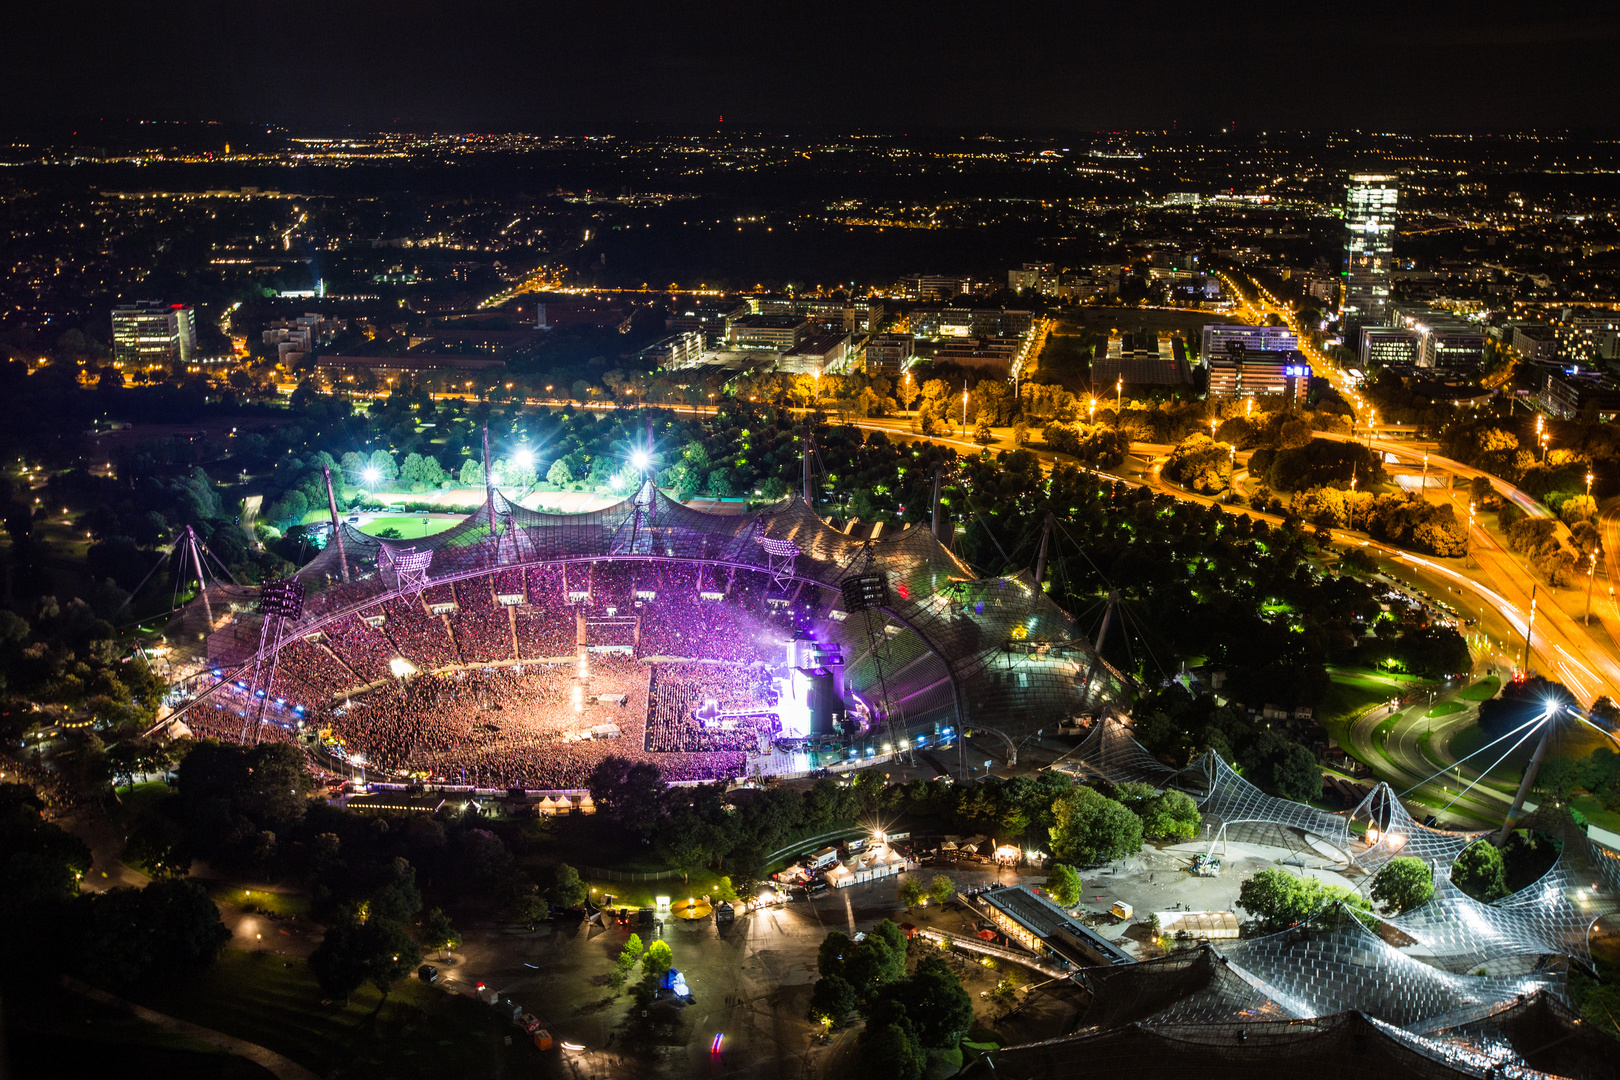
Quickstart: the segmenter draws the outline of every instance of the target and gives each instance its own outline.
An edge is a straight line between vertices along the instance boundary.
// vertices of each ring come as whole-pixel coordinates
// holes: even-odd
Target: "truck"
[[[838,849],[834,846],[828,846],[817,851],[808,856],[805,864],[807,869],[814,871],[819,871],[832,866],[838,862]]]

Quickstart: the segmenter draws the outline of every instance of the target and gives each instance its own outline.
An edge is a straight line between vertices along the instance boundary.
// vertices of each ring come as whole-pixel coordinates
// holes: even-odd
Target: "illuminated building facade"
[[[1364,326],[1385,324],[1390,294],[1391,271],[1398,196],[1395,177],[1381,174],[1352,174],[1349,179],[1346,204],[1346,269],[1344,301],[1342,305],[1343,321],[1347,340]]]
[[[1303,406],[1312,370],[1303,354],[1291,351],[1257,352],[1235,349],[1226,355],[1211,355],[1207,360],[1209,374],[1208,395],[1210,399],[1237,399],[1261,396],[1281,396],[1292,406]]]
[[[122,365],[140,367],[190,362],[198,350],[194,310],[190,306],[147,301],[114,307],[111,315],[114,360]]]

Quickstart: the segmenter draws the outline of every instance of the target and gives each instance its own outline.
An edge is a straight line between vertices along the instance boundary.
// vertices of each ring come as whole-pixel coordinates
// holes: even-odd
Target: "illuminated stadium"
[[[1012,739],[1108,703],[1125,704],[1126,680],[1100,660],[1072,619],[1036,588],[1030,574],[979,579],[923,525],[857,539],[826,524],[798,496],[744,515],[706,514],[671,500],[649,482],[632,498],[598,511],[570,516],[529,511],[491,489],[486,505],[443,533],[413,542],[379,539],[339,523],[324,549],[289,582],[252,590],[212,582],[178,616],[167,635],[186,693],[168,721],[204,735],[243,740],[316,736],[328,756],[381,774],[484,787],[577,788],[607,754],[655,761],[669,780],[714,779],[751,773],[783,774],[876,760],[894,752],[939,746],[967,726]]]

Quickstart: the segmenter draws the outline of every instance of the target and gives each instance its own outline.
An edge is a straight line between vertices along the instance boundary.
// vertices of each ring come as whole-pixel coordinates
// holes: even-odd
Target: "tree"
[[[1093,865],[1133,854],[1142,848],[1142,821],[1122,804],[1088,787],[1076,786],[1057,798],[1053,804],[1054,823],[1050,830],[1052,852],[1059,857],[1083,865]]]
[[[1429,901],[1434,893],[1434,885],[1429,866],[1423,861],[1414,857],[1405,856],[1392,859],[1375,875],[1370,896],[1393,913],[1409,911]]]
[[[942,905],[950,901],[956,894],[956,884],[949,876],[942,874],[936,874],[930,881],[928,887],[928,897],[937,905]]]
[[[830,1026],[841,1023],[858,1005],[855,990],[847,980],[835,974],[819,979],[813,987],[810,1005],[810,1020]]]
[[[183,877],[188,874],[193,860],[185,846],[184,831],[178,823],[161,813],[151,815],[141,821],[132,832],[123,855],[123,859],[154,878]]]
[[[439,907],[431,908],[422,918],[421,944],[430,949],[443,951],[447,955],[462,943],[463,937],[454,927],[447,915]]]
[[[944,959],[936,954],[921,959],[912,975],[896,983],[888,997],[904,1006],[906,1016],[911,1020],[918,1042],[925,1048],[955,1049],[973,1022],[972,1000]]]
[[[1196,834],[1201,820],[1201,815],[1196,803],[1185,793],[1171,788],[1142,801],[1136,809],[1142,819],[1144,835],[1150,838],[1183,841],[1190,839]]]
[[[588,786],[594,803],[621,824],[644,837],[649,836],[655,831],[664,808],[665,784],[658,766],[647,762],[632,762],[616,755],[610,755],[597,765],[588,780]]]
[[[577,907],[583,905],[587,894],[586,889],[577,871],[566,863],[559,863],[555,871],[555,882],[552,890],[557,903],[564,907]]]
[[[616,966],[619,971],[627,975],[641,961],[645,951],[643,943],[638,934],[632,933],[627,940],[616,961]]]
[[[656,845],[659,855],[673,868],[680,872],[683,883],[687,882],[691,872],[708,862],[715,855],[704,842],[703,834],[707,824],[687,816],[691,812],[685,811],[681,820],[672,819],[669,828],[663,830]]]
[[[378,478],[376,484],[389,484],[399,477],[399,469],[392,454],[386,450],[379,448],[373,452],[367,462],[367,469],[375,471]]]
[[[323,990],[333,997],[342,996],[346,1003],[354,991],[369,980],[386,998],[395,983],[409,974],[421,960],[420,950],[401,924],[390,919],[374,917],[364,921],[342,920],[328,928],[325,939],[310,956],[309,964]]]
[[[995,442],[995,437],[988,422],[980,421],[975,430],[974,441],[982,447],[986,448]]]
[[[890,1023],[878,1028],[868,1028],[861,1037],[855,1075],[863,1080],[920,1080],[927,1059],[913,1035],[898,1023]]]
[[[644,971],[656,977],[660,977],[673,966],[673,957],[671,948],[666,941],[661,939],[653,941],[646,951],[642,961]]]
[[[566,460],[559,458],[549,467],[546,476],[546,482],[558,487],[564,487],[573,482],[574,478]]]
[[[926,891],[921,881],[914,875],[908,875],[901,880],[897,891],[899,901],[909,909],[916,907],[923,901]]]
[[[1061,906],[1069,907],[1078,903],[1082,894],[1082,882],[1079,874],[1073,867],[1066,864],[1059,863],[1053,865],[1049,872],[1045,887],[1053,900]]]
[[[483,487],[485,483],[484,469],[481,461],[469,457],[462,465],[459,471],[458,478],[460,485],[464,487]]]
[[[1241,886],[1238,903],[1255,918],[1264,930],[1281,930],[1308,920],[1333,903],[1343,903],[1354,912],[1370,912],[1369,902],[1356,893],[1341,886],[1327,884],[1316,877],[1296,877],[1279,868],[1272,867],[1259,871]]]
[[[445,479],[444,471],[436,459],[416,453],[410,453],[405,459],[400,468],[400,476],[410,486],[411,490],[419,492],[438,488]]]
[[[157,880],[143,889],[117,888],[101,894],[86,894],[76,898],[74,915],[80,928],[77,967],[94,978],[124,986],[161,973],[197,967],[214,961],[230,935],[220,921],[218,909],[199,882],[188,880]]]
[[[1507,895],[1505,867],[1501,851],[1487,839],[1476,842],[1463,850],[1456,859],[1451,870],[1451,881],[1466,893],[1480,902],[1489,902]]]

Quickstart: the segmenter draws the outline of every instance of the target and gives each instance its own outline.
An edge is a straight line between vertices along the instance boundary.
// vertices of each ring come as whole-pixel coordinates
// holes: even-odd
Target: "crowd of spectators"
[[[767,665],[779,662],[792,625],[765,605],[766,579],[757,574],[675,563],[629,561],[504,568],[464,581],[434,584],[329,623],[320,632],[284,644],[270,696],[305,705],[311,726],[330,726],[349,748],[388,772],[484,786],[576,787],[609,752],[655,760],[667,778],[704,780],[739,774],[747,754],[767,746],[776,727]],[[242,709],[196,709],[198,734],[240,737]],[[694,711],[712,699],[721,713],[740,713],[706,726]],[[574,701],[582,627],[589,673]],[[589,732],[610,723],[623,734],[619,739],[590,739]],[[415,673],[397,683],[391,660],[408,660]],[[589,697],[619,698],[625,705],[590,704]]]
[[[587,680],[579,681],[577,664],[515,665],[418,677],[361,695],[311,722],[329,730],[350,755],[363,755],[369,767],[400,778],[415,777],[446,783],[561,789],[583,787],[597,764],[608,754],[655,762],[669,780],[712,780],[741,774],[747,753],[759,749],[758,724],[684,747],[672,739],[668,751],[649,749],[648,713],[653,672],[659,668],[624,655],[591,655]],[[722,665],[701,665],[716,675],[729,700],[736,700],[741,683]],[[588,733],[609,724],[621,733],[620,738],[594,739]]]
[[[766,752],[779,723],[772,710],[775,694],[769,669],[759,663],[743,666],[725,662],[653,664],[650,683],[646,749],[652,752]],[[710,702],[717,717],[705,723],[696,712]]]

